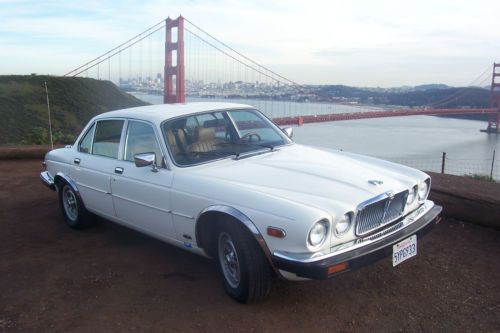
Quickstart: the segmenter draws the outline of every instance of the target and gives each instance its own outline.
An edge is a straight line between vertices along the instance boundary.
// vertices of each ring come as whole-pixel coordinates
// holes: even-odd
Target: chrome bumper
[[[345,269],[341,273],[363,266],[380,259],[391,253],[392,245],[406,238],[416,234],[419,238],[429,231],[439,220],[438,216],[441,212],[442,208],[431,201],[427,201],[418,209],[404,218],[395,225],[402,223],[400,227],[392,229],[391,227],[387,228],[387,232],[383,231],[352,242],[352,245],[337,249],[329,253],[317,254],[295,254],[280,252],[274,252],[272,256],[273,263],[278,269],[295,274],[299,277],[318,279],[325,279],[337,274],[332,274],[328,273],[328,268],[342,263],[346,264]]]
[[[44,171],[40,173],[40,178],[43,184],[47,186],[49,188],[54,191],[56,191],[56,186],[53,179],[48,171]]]

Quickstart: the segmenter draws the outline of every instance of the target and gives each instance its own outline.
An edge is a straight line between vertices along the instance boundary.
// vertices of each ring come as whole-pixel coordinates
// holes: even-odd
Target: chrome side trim
[[[258,229],[252,221],[244,214],[238,210],[234,208],[229,206],[219,205],[213,205],[206,208],[201,211],[196,219],[197,224],[199,220],[205,213],[212,212],[218,212],[227,214],[231,216],[240,222],[250,231],[261,248],[264,254],[275,271],[276,270],[272,262],[271,253],[262,235]],[[197,234],[195,239],[199,239]]]
[[[172,211],[167,209],[160,208],[155,206],[149,205],[143,202],[136,201],[129,198],[125,198],[125,197],[114,194],[113,193],[113,197],[129,202],[139,205],[162,212],[167,213],[172,213]]]
[[[48,171],[45,171],[40,173],[40,178],[44,184],[45,185],[49,188],[54,191],[56,191],[56,187],[53,179]]]
[[[174,215],[175,215],[186,218],[190,219],[194,219],[196,217],[189,215],[178,212],[172,211],[170,212]]]
[[[111,192],[105,191],[95,187],[86,185],[81,183],[76,184],[81,187],[89,189],[94,191],[97,192],[105,194],[111,195]]]
[[[387,233],[382,231],[378,234],[366,237],[367,238],[359,238],[353,241],[349,241],[354,245],[346,247],[334,252],[326,253],[317,252],[315,253],[298,253],[298,254],[276,251],[273,254],[274,256],[291,261],[303,263],[309,263],[333,257],[365,246],[374,242],[377,242],[409,226],[417,221],[434,207],[434,202],[427,200],[424,204],[402,219],[402,224],[400,228],[396,228]],[[375,236],[381,236],[379,237],[373,237]]]

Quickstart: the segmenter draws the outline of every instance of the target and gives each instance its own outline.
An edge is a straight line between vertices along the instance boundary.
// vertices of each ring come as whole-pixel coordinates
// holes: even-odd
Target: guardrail
[[[477,159],[472,159],[455,158],[444,152],[439,156],[431,157],[427,155],[426,156],[411,158],[385,158],[385,159],[422,170],[435,172],[439,173],[463,176],[467,176],[488,181],[500,181],[500,162],[497,157],[495,151],[493,151],[491,158]]]

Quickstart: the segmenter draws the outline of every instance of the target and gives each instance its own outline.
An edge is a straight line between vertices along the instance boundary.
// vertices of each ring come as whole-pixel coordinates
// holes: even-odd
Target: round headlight
[[[407,205],[411,205],[415,200],[417,196],[417,185],[409,190],[409,193],[407,199]]]
[[[348,213],[342,216],[335,224],[335,234],[336,236],[340,236],[344,234],[350,229],[352,222],[352,214]]]
[[[309,245],[313,247],[317,247],[322,244],[325,240],[327,236],[328,228],[328,222],[325,220],[321,220],[314,224],[309,233],[308,240]]]
[[[427,181],[425,181],[418,184],[418,195],[419,201],[422,201],[426,199],[428,193],[429,187]]]

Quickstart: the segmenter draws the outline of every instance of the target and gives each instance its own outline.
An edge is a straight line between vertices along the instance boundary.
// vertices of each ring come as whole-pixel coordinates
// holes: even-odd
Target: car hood
[[[215,162],[192,168],[195,173],[222,182],[228,182],[245,189],[264,193],[324,210],[332,214],[336,211],[341,210],[347,211],[354,210],[357,205],[382,193],[390,191],[398,192],[412,187],[427,177],[423,172],[393,163],[365,156],[333,150],[326,150],[295,144],[281,147],[274,151],[244,158]]]

